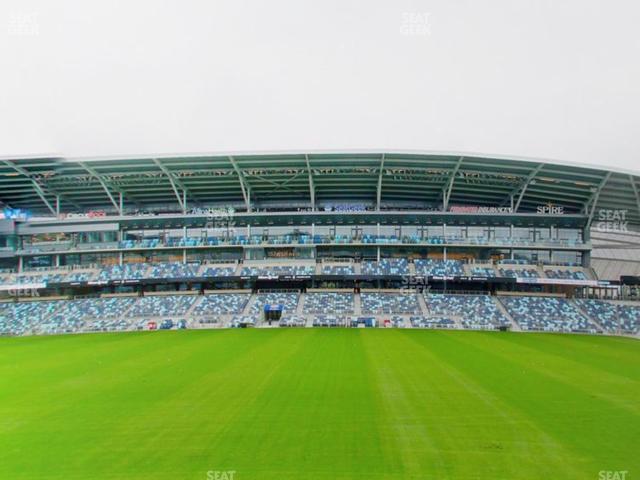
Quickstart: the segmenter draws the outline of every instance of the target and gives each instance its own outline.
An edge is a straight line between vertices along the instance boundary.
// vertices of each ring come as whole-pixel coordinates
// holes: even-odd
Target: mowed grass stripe
[[[630,452],[640,439],[640,420],[635,409],[628,409],[627,399],[639,396],[638,381],[621,382],[619,378],[598,369],[590,370],[580,363],[582,354],[578,355],[570,348],[576,337],[568,335],[564,348],[559,346],[554,355],[537,351],[538,339],[546,335],[503,334],[482,332],[464,332],[458,335],[445,332],[441,343],[428,342],[430,351],[442,358],[451,359],[451,351],[463,352],[458,367],[467,376],[480,380],[484,387],[510,406],[510,416],[526,416],[530,422],[552,437],[563,453],[562,458],[566,466],[570,466],[578,471],[562,473],[561,478],[595,478],[600,470],[619,470],[640,471],[640,462]],[[615,385],[616,393],[620,398],[607,398],[601,391]],[[559,466],[556,475],[564,470]],[[639,367],[640,356],[635,361]]]
[[[424,431],[423,435],[405,435],[402,431],[397,436],[412,449],[409,457],[415,465],[411,473],[423,473],[428,478],[450,478],[463,479],[490,478],[494,479],[549,478],[551,474],[561,474],[561,478],[577,478],[573,465],[565,460],[568,453],[563,446],[526,416],[507,403],[495,392],[485,387],[481,379],[470,376],[460,367],[466,362],[482,362],[480,358],[465,357],[462,351],[447,347],[447,332],[429,331],[375,332],[382,338],[372,339],[376,347],[388,351],[389,363],[395,371],[388,377],[399,381],[394,389],[404,389],[409,400],[406,405],[414,415],[412,422]],[[448,356],[444,359],[434,352],[447,348]]]
[[[390,478],[394,470],[394,457],[385,456],[384,444],[389,440],[378,430],[379,413],[373,399],[369,363],[358,331],[329,330],[290,330],[285,333],[278,331],[280,339],[286,343],[303,342],[296,354],[285,359],[277,368],[267,385],[247,408],[229,426],[225,435],[213,444],[209,468],[216,469],[222,459],[242,476],[250,478],[297,479]],[[273,363],[273,359],[265,358],[265,362]]]

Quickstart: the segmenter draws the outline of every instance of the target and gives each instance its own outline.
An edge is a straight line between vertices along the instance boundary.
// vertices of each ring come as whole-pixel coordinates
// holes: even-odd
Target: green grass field
[[[320,329],[185,331],[60,336],[0,339],[0,479],[194,479],[223,478],[224,472],[235,471],[233,479],[484,479],[598,479],[600,470],[628,471],[627,480],[640,477],[640,341],[592,336],[395,330]]]

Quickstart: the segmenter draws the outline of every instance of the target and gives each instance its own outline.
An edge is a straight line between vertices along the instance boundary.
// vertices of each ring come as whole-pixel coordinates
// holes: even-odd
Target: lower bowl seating
[[[593,323],[572,304],[564,298],[548,297],[511,297],[505,296],[500,298],[506,309],[523,330],[561,332],[574,332],[597,333],[598,329]]]
[[[306,317],[299,315],[285,315],[280,318],[279,323],[279,327],[304,327],[306,324]]]
[[[350,317],[331,315],[316,315],[313,319],[313,327],[344,327],[350,321]]]
[[[493,329],[510,325],[508,318],[502,312],[491,297],[487,295],[459,295],[438,294],[425,296],[426,301],[429,309],[432,314],[448,317],[452,316],[459,317],[464,328],[473,329]]]
[[[455,321],[447,317],[435,316],[411,316],[409,320],[412,327],[417,328],[455,328]]]
[[[23,335],[29,333],[36,333],[43,322],[45,322],[61,305],[61,301],[36,301],[32,302],[24,302],[7,304],[0,313],[0,335]]]
[[[247,294],[223,293],[221,294],[211,294],[203,296],[192,311],[192,315],[197,316],[204,316],[230,314],[238,314],[243,311],[251,295]]]
[[[258,321],[258,317],[254,315],[237,315],[232,317],[230,321],[229,326],[233,328],[250,327],[254,327]]]
[[[361,293],[361,309],[363,314],[411,314],[420,313],[420,308],[416,294],[414,292],[406,293],[372,293]]]
[[[577,299],[576,304],[592,318],[601,325],[604,330],[610,333],[616,333],[620,332],[630,334],[636,334],[640,332],[640,306],[633,306],[625,304],[616,304],[602,300],[593,300]]]
[[[313,293],[307,293],[305,296],[303,309],[304,313],[314,313],[333,312],[338,314],[343,313],[354,313],[354,296],[352,293],[332,292],[315,292]]]
[[[146,296],[139,299],[127,313],[127,317],[153,317],[177,315],[184,315],[194,303],[197,297],[193,295],[163,295],[161,296]]]
[[[282,305],[283,309],[283,312],[295,312],[298,304],[299,294],[290,292],[273,292],[269,293],[262,293],[258,294],[251,308],[251,314],[259,314],[263,312],[265,305]]]

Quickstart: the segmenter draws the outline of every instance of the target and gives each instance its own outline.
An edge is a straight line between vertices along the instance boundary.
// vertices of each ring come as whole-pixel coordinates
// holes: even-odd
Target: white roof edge
[[[294,150],[216,151],[211,151],[180,153],[153,153],[128,155],[124,154],[97,156],[68,156],[58,153],[49,153],[6,156],[0,156],[0,160],[34,159],[43,158],[59,158],[67,161],[84,162],[107,160],[116,160],[162,158],[214,156],[250,156],[324,154],[384,154],[431,155],[455,156],[529,162],[576,167],[594,170],[599,170],[640,177],[640,167],[636,170],[593,164],[547,158],[475,152],[428,150],[385,149],[381,148],[372,149],[298,149]]]

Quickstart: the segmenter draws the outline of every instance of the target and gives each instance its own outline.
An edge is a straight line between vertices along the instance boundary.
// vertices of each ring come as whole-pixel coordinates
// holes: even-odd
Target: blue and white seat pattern
[[[295,312],[298,304],[299,296],[298,292],[272,292],[268,293],[260,293],[256,295],[256,299],[251,307],[251,313],[256,314],[263,313],[265,305],[282,305],[283,309],[283,312]]]
[[[361,293],[361,307],[362,313],[369,314],[413,314],[420,313],[420,306],[418,302],[417,296],[414,291],[403,292],[399,293],[381,293],[373,292]]]
[[[414,262],[416,273],[416,275],[425,276],[449,277],[454,276],[464,276],[463,262],[456,260],[417,259]]]
[[[218,294],[210,294],[202,296],[200,301],[196,305],[192,311],[192,315],[197,316],[215,315],[236,314],[242,313],[249,299],[250,294],[230,293],[222,293]]]
[[[396,275],[409,275],[409,266],[407,258],[389,258],[387,259],[382,259],[378,262],[372,261],[363,261],[361,267],[361,271],[363,275],[379,276]]]
[[[191,295],[157,295],[155,296],[146,296],[139,299],[127,313],[127,317],[148,317],[171,316],[177,316],[184,315],[191,307],[197,298],[197,296]]]
[[[579,299],[575,301],[590,317],[598,322],[604,330],[610,333],[616,333],[621,332],[631,334],[637,334],[640,330],[640,306],[635,306],[624,304],[616,304],[602,300],[593,300]]]
[[[424,296],[428,307],[431,313],[440,316],[448,317],[452,316],[460,318],[461,323],[464,328],[473,329],[494,329],[498,327],[510,325],[510,321],[499,308],[490,296],[486,295],[462,295],[435,294]]]
[[[306,317],[299,315],[283,315],[279,321],[279,327],[304,327],[306,324]]]
[[[409,319],[411,326],[415,328],[455,328],[455,321],[450,318],[442,316],[411,316]]]
[[[528,297],[504,296],[499,298],[511,316],[520,326],[523,330],[536,331],[567,332],[576,332],[597,333],[598,329],[577,307],[566,299],[553,297]]]
[[[338,314],[348,314],[354,312],[354,297],[353,293],[334,292],[314,292],[305,294],[304,304],[303,309],[304,313],[319,313],[332,312]]]

